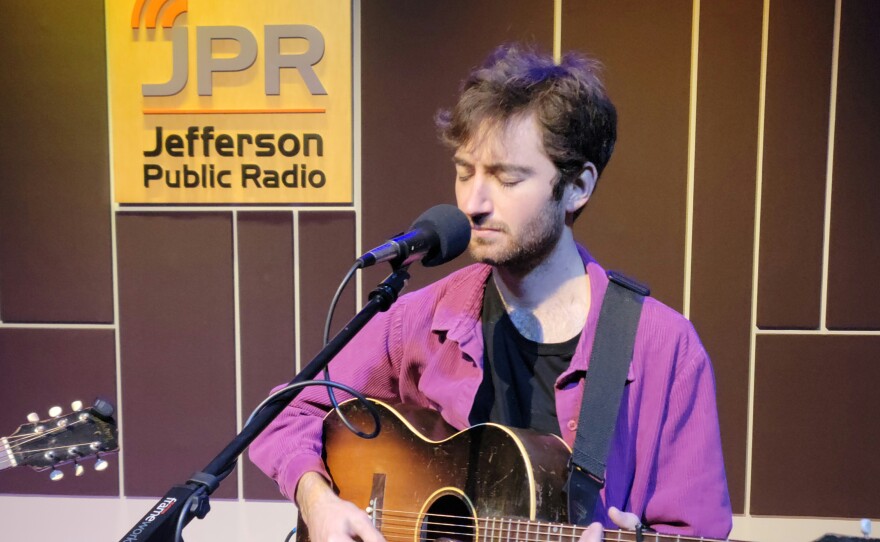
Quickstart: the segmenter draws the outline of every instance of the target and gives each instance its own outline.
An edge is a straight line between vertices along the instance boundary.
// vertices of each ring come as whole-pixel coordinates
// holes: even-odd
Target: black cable
[[[344,289],[350,281],[355,272],[364,266],[359,259],[349,270],[342,280],[335,293],[330,305],[325,322],[323,337],[323,345],[325,346],[329,343],[332,318],[339,299]],[[346,427],[350,431],[359,437],[367,439],[374,438],[379,433],[375,432],[369,435],[364,433],[354,426],[340,410],[338,401],[332,387],[328,387],[327,390],[329,400],[339,419]],[[324,380],[331,381],[329,367],[324,369]]]
[[[174,538],[174,542],[182,542],[182,531],[184,527],[186,518],[189,516],[191,505],[194,500],[200,497],[200,492],[204,491],[204,487],[198,489],[195,493],[191,494],[189,498],[185,501],[177,521]]]
[[[356,261],[343,278],[332,299],[325,322],[323,333],[323,345],[327,345],[329,341],[330,328],[334,312],[337,304],[342,292],[357,269],[362,268],[362,264],[360,261]]]
[[[261,402],[254,410],[243,426],[247,426],[258,412],[271,402],[277,399],[279,395],[291,390],[309,386],[318,385],[339,389],[351,395],[364,405],[370,413],[373,418],[375,423],[375,430],[362,438],[374,438],[379,435],[381,422],[378,409],[361,393],[347,385],[337,382],[325,380],[310,380],[289,385],[282,388],[273,393]]]

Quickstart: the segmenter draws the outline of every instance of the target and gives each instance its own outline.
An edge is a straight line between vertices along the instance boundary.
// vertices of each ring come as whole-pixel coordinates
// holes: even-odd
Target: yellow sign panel
[[[343,0],[262,0],[256,3],[233,0],[105,0],[107,34],[112,153],[116,202],[124,204],[297,204],[302,203],[349,204],[353,201],[352,152],[351,4]]]

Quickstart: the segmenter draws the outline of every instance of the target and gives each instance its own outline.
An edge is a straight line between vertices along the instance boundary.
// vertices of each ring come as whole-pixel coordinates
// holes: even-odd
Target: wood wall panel
[[[87,406],[99,397],[116,405],[115,339],[113,330],[92,329],[84,330],[19,329],[0,329],[0,366],[4,375],[0,380],[0,436],[9,435],[25,422],[28,413],[35,412],[43,419],[48,418],[47,410],[53,406],[61,406],[65,413],[69,413],[71,401],[80,400]],[[86,471],[82,477],[74,477],[72,466],[60,467],[66,476],[58,482],[51,482],[48,477],[49,471],[36,472],[26,467],[3,471],[0,475],[0,493],[59,495],[115,496],[119,494],[119,463],[115,454],[107,457],[110,466],[102,472],[93,471],[94,459],[83,461]]]
[[[827,327],[839,329],[880,329],[880,291],[876,286],[876,277],[880,276],[880,191],[877,186],[877,173],[880,168],[880,108],[878,98],[880,89],[880,3],[869,0],[848,0],[842,3],[839,62],[831,223]]]
[[[133,213],[118,215],[117,223],[124,446],[125,460],[125,493],[130,496],[162,496],[173,484],[185,482],[193,472],[203,468],[235,434],[235,366],[232,227],[230,213]],[[237,493],[236,476],[226,479],[215,495],[219,497],[234,497]]]
[[[441,2],[426,0],[403,2],[392,0],[371,0],[361,3],[362,101],[362,238],[365,250],[380,244],[389,237],[406,229],[424,210],[439,203],[454,203],[452,154],[438,142],[433,120],[438,109],[454,105],[460,82],[500,44],[512,41],[535,44],[545,51],[552,51],[552,3],[526,0],[453,0]],[[414,290],[469,262],[466,256],[453,263],[432,270],[416,265],[408,290]],[[365,272],[365,285],[374,286],[388,273],[388,266],[378,266]]]
[[[734,511],[742,513],[745,503],[747,420],[750,338],[749,314],[751,309],[755,195],[754,177],[756,172],[762,11],[762,1],[754,0],[747,2],[724,3],[710,2],[701,4],[697,93],[691,301],[690,315],[714,364],[727,477]]]
[[[100,0],[52,3],[51,9],[35,9],[31,2],[4,3],[5,30],[0,37],[5,82],[0,87],[0,262],[0,320],[7,322],[113,322],[106,75],[103,4]]]
[[[757,342],[751,513],[758,515],[836,517],[880,517],[880,501],[877,497],[877,481],[880,477],[880,462],[876,460],[880,442],[876,420],[880,418],[880,406],[876,394],[876,382],[880,381],[880,336],[759,336]]]
[[[692,2],[683,0],[649,3],[631,1],[613,3],[596,1],[563,3],[562,51],[575,49],[595,56],[605,64],[605,84],[619,114],[618,141],[614,154],[582,216],[575,225],[576,236],[585,242],[596,258],[608,268],[618,269],[650,285],[654,296],[677,310],[682,310],[685,222],[690,58]]]
[[[758,313],[757,322],[760,328],[816,329],[819,324],[823,235],[834,14],[834,0],[807,1],[775,0],[770,4],[764,134]]]
[[[293,244],[294,233],[292,212],[238,212],[238,266],[243,410],[241,419],[246,420],[254,409],[269,393],[272,388],[293,378],[296,368],[294,336],[295,328]],[[245,460],[241,464],[244,469],[244,497],[251,499],[283,499],[276,485],[249,461]]]
[[[301,355],[302,366],[310,362],[323,346],[322,338],[327,313],[333,296],[339,284],[357,257],[355,253],[355,217],[353,213],[326,212],[301,212],[299,216],[299,244]],[[352,279],[339,301],[334,314],[330,337],[334,336],[355,314],[355,281]],[[364,284],[366,294],[375,286]]]
[[[115,401],[114,329],[53,329],[55,323],[113,323],[113,302],[103,1],[42,4],[17,0],[6,5],[7,30],[0,38],[7,80],[0,94],[0,274],[0,363],[7,377],[0,382],[0,432],[12,432],[28,412],[101,394]],[[355,255],[355,223],[360,220],[364,250],[403,230],[428,206],[454,200],[450,154],[436,140],[433,118],[438,108],[452,106],[460,80],[498,44],[516,39],[551,50],[553,1],[448,1],[360,1],[362,206],[349,212],[300,210],[295,212],[239,211],[238,280],[244,416],[271,386],[290,379],[295,347],[305,362],[318,350],[328,302]],[[235,433],[235,313],[231,211],[198,213],[175,208],[164,213],[117,212],[119,295],[126,495],[155,497],[204,466]],[[563,2],[562,47],[592,53],[605,63],[607,87],[621,114],[618,149],[575,233],[606,266],[623,270],[650,284],[661,301],[683,309],[686,179],[692,0],[623,2]],[[756,71],[762,0],[701,3],[691,297],[690,314],[713,359],[731,494],[735,510],[743,511],[746,391],[752,225],[757,146]],[[792,334],[757,336],[750,515],[877,516],[874,419],[880,414],[869,385],[878,378],[879,338],[871,335],[808,336]],[[758,322],[764,328],[816,328],[818,323],[835,1],[770,1]],[[826,326],[833,329],[879,329],[880,304],[871,282],[880,272],[880,201],[871,182],[877,169],[880,9],[874,0],[844,0],[840,39]],[[110,457],[110,471],[55,483],[27,469],[4,471],[0,492],[113,496],[119,492],[117,461]],[[248,499],[279,498],[273,484],[246,463],[244,495]],[[468,262],[467,257],[438,269],[413,268],[412,290]],[[336,329],[354,312],[354,290],[351,286],[337,311]],[[387,265],[365,272],[364,295],[388,273]],[[236,476],[227,479],[217,496],[236,496]],[[294,304],[300,303],[301,344],[295,345]],[[9,322],[47,322],[44,330],[9,327]]]

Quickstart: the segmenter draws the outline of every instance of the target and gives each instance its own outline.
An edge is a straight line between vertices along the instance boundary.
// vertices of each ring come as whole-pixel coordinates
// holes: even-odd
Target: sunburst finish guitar
[[[437,540],[537,542],[541,541],[572,542],[579,538],[584,528],[566,524],[566,499],[562,489],[568,474],[567,465],[571,450],[559,437],[491,424],[483,424],[458,432],[446,424],[437,413],[429,410],[396,408],[374,401],[380,412],[382,430],[377,438],[370,440],[359,438],[347,429],[332,411],[325,419],[325,462],[340,496],[366,510],[377,528],[389,542],[424,542]],[[348,401],[341,406],[344,415],[363,430],[369,431],[373,424],[372,416],[360,402]],[[605,540],[635,541],[636,534],[628,531],[605,531]],[[647,541],[709,540],[649,533],[643,537]],[[297,540],[308,541],[308,531],[300,520]]]

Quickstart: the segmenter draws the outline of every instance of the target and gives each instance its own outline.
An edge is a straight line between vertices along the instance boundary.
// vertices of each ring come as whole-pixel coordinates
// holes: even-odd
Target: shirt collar
[[[439,299],[430,328],[435,332],[445,332],[448,339],[458,342],[463,350],[475,359],[482,358],[483,342],[480,318],[484,288],[492,269],[488,264],[474,264],[450,275],[445,294]],[[579,378],[588,368],[601,306],[609,281],[606,272],[593,258],[586,248],[577,243],[577,248],[587,272],[591,296],[591,301],[586,323],[570,366],[560,377],[557,385],[561,385],[573,378]],[[635,381],[635,371],[631,362],[627,375],[627,382]]]

